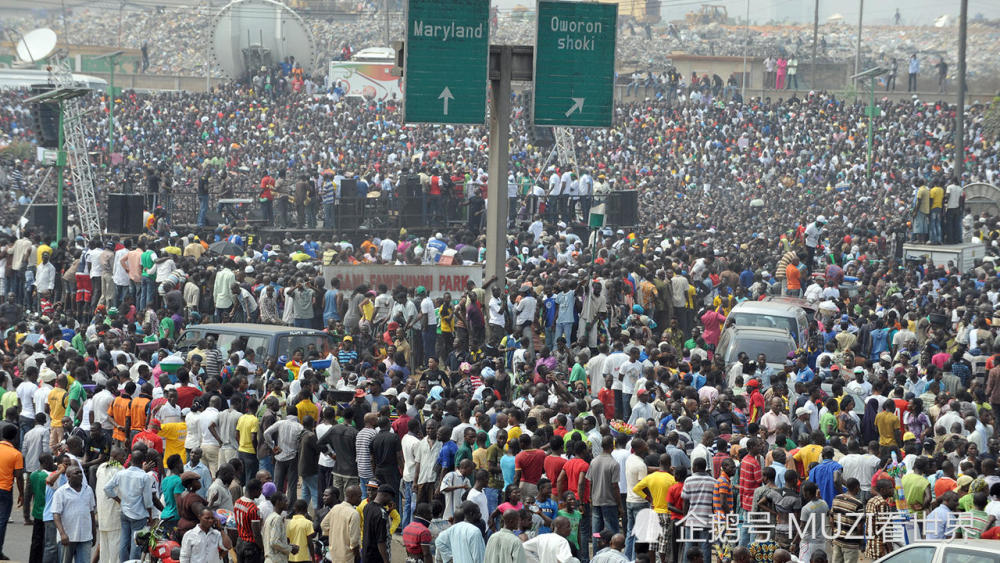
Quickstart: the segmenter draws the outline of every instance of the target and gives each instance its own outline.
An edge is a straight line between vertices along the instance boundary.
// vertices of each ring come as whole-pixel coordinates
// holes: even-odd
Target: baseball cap
[[[957,478],[956,484],[956,489],[967,487],[972,483],[974,479],[968,475],[962,475]]]
[[[903,436],[903,440],[904,442],[914,440],[916,439],[915,435],[911,432],[905,432]]]
[[[751,379],[746,383],[746,387],[752,387],[754,388],[759,387],[760,383],[757,379]]]
[[[344,343],[345,342],[353,342],[353,337],[349,335],[348,335],[343,338]]]
[[[803,406],[796,409],[795,413],[796,417],[810,414],[810,409],[806,407]]]

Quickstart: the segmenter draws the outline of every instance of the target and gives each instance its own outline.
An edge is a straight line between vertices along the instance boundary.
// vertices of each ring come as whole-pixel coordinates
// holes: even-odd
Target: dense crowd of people
[[[515,96],[508,198],[512,204],[505,276],[437,295],[426,287],[348,286],[323,268],[332,265],[482,263],[486,173],[486,128],[405,126],[396,105],[345,99],[281,68],[269,89],[249,81],[205,94],[123,92],[116,104],[115,155],[105,154],[106,100],[92,96],[86,126],[102,205],[109,192],[145,193],[153,199],[141,235],[84,237],[71,219],[70,235],[57,241],[20,222],[15,203],[52,200],[43,169],[26,160],[4,166],[0,290],[0,549],[15,502],[33,528],[29,561],[126,561],[171,538],[183,561],[213,562],[231,550],[239,561],[405,561],[674,562],[855,561],[887,554],[916,538],[996,538],[1000,532],[1000,446],[994,414],[1000,407],[996,215],[966,206],[961,187],[976,182],[996,183],[999,143],[983,125],[988,108],[974,104],[967,112],[963,174],[954,171],[954,107],[918,99],[880,104],[868,174],[865,107],[819,91],[786,100],[748,99],[679,77],[675,92],[616,107],[614,128],[575,132],[575,167],[532,143],[520,97]],[[464,209],[468,219],[427,233],[398,228],[351,232],[330,221],[347,185],[394,199],[412,178],[432,208]],[[788,357],[715,354],[734,306],[781,295],[810,311],[807,328]],[[322,331],[324,345],[269,350],[220,333],[192,339],[192,328],[211,322],[280,325]],[[637,191],[639,224],[587,230],[587,208],[616,189]],[[904,258],[902,243],[984,243],[987,256],[966,267]],[[252,197],[281,232],[261,230],[232,213],[230,224],[208,224],[205,211],[232,197]],[[3,92],[0,128],[11,145],[33,139],[23,92]],[[820,518],[832,526],[831,538],[801,523]],[[291,227],[324,227],[315,238]]]

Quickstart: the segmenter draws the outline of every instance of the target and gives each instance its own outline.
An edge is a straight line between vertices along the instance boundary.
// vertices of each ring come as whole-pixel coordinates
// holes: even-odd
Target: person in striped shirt
[[[713,511],[717,521],[724,521],[727,516],[735,511],[735,497],[731,478],[737,473],[735,463],[730,457],[721,462],[721,471],[713,490]],[[718,533],[723,538],[713,546],[716,554],[720,561],[730,559],[733,545],[725,541],[724,534]]]
[[[707,471],[707,458],[698,457],[692,460],[693,474],[684,481],[680,497],[686,502],[688,510],[683,524],[691,529],[690,533],[684,532],[684,537],[690,536],[693,541],[685,542],[684,552],[682,559],[686,561],[690,550],[700,547],[705,561],[710,561],[710,548],[708,527],[711,523],[713,510],[713,498],[716,481]]]
[[[747,443],[747,453],[742,460],[740,467],[739,483],[740,501],[740,505],[744,511],[749,512],[753,511],[753,495],[755,490],[763,484],[761,466],[757,456],[761,455],[763,451],[762,445],[765,443],[756,438],[750,438]]]

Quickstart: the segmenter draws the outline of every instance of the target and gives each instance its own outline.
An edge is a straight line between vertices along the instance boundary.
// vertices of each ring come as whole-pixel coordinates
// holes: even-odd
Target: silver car
[[[879,559],[874,563],[1000,563],[1000,541],[994,540],[977,540],[955,539],[942,541],[916,542],[905,546]]]

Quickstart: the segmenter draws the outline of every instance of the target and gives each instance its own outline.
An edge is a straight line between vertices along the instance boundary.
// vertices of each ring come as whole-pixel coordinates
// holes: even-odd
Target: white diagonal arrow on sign
[[[443,114],[448,116],[449,109],[448,111],[449,101],[455,99],[447,85],[438,97],[438,99],[443,99]]]
[[[578,110],[582,113],[585,98],[571,98],[574,102],[572,106],[565,112],[565,116],[568,117],[575,111]]]

